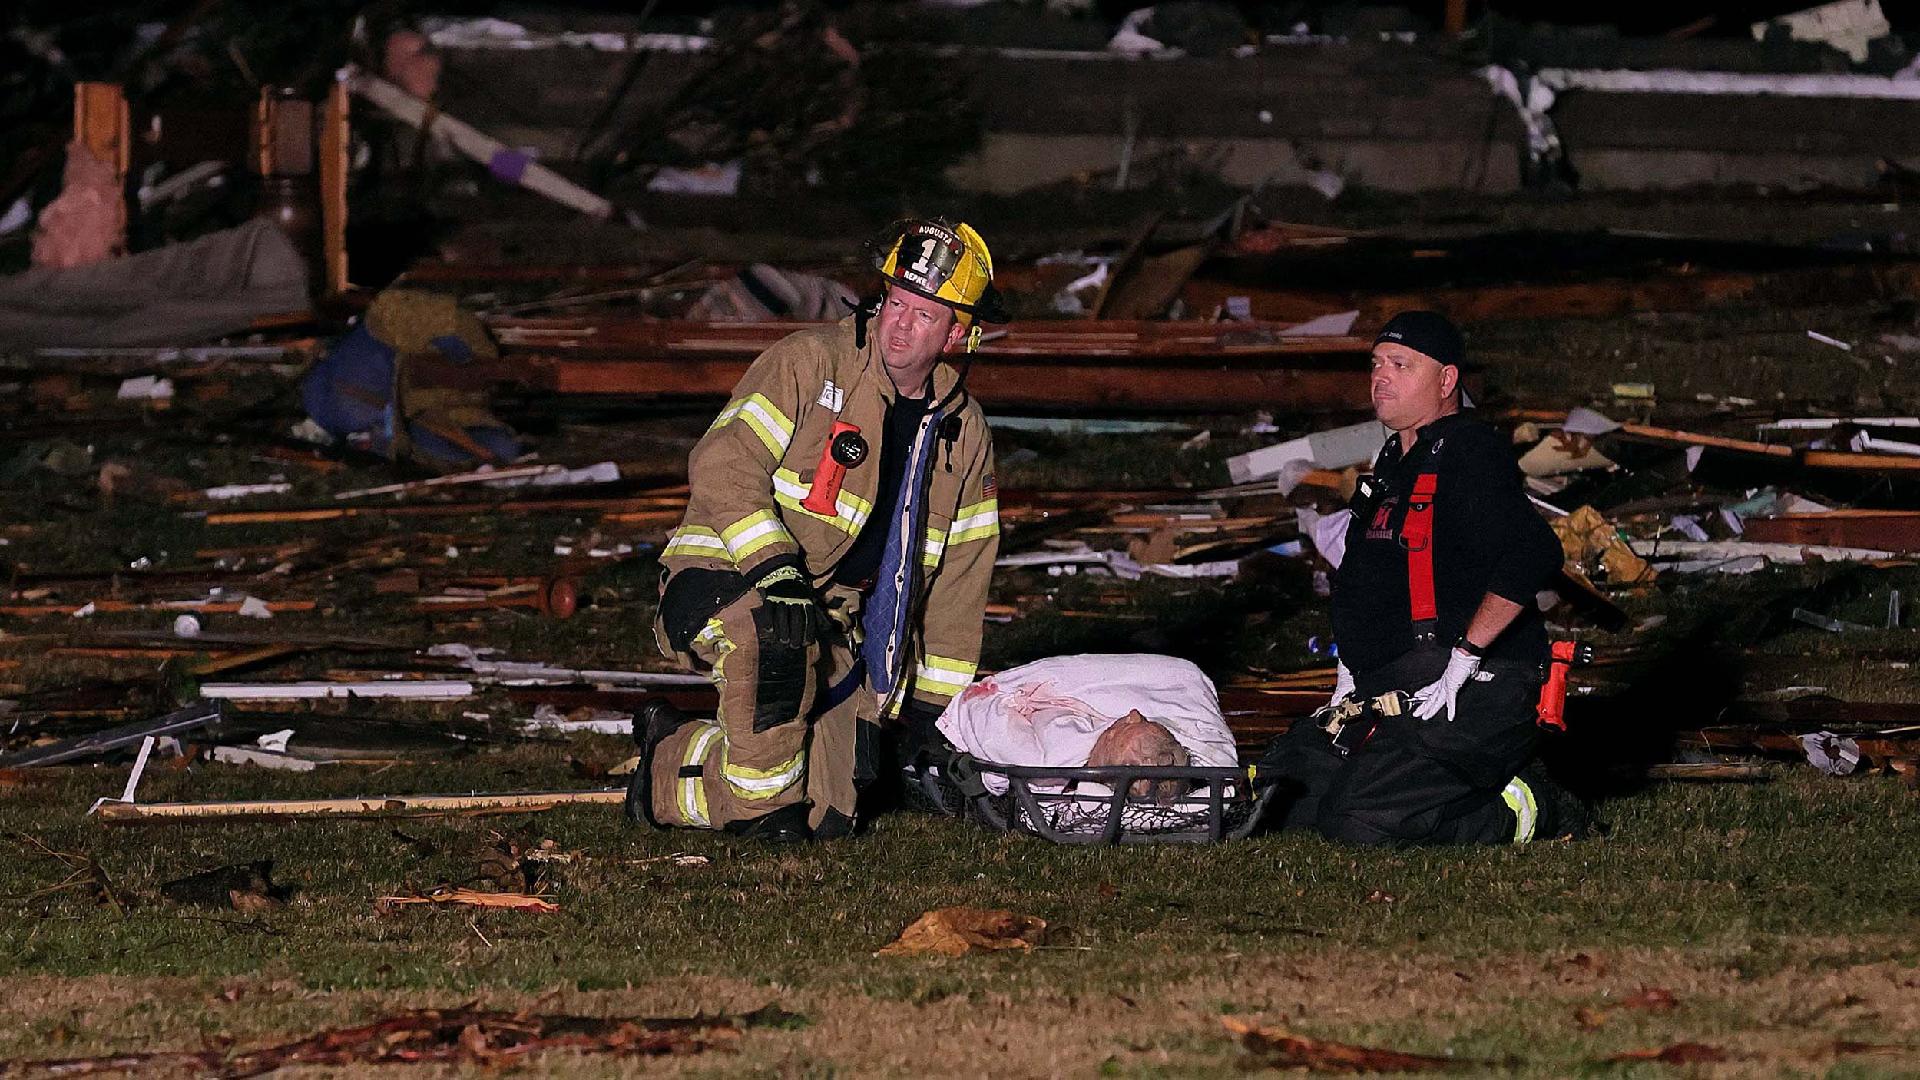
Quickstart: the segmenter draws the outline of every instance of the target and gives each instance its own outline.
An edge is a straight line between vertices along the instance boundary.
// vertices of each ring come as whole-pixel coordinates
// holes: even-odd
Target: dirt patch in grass
[[[1071,996],[1042,989],[960,993],[915,1002],[741,980],[635,973],[635,986],[612,990],[491,991],[478,996],[482,1007],[623,1017],[755,1014],[736,1057],[660,1062],[536,1059],[530,1075],[561,1075],[584,1066],[597,1074],[729,1071],[880,1076],[918,1073],[1010,1076],[1237,1072],[1248,1060],[1218,1021],[1225,1015],[1316,1037],[1494,1063],[1516,1075],[1564,1075],[1612,1055],[1688,1042],[1713,1046],[1728,1055],[1706,1075],[1820,1074],[1844,1059],[1867,1074],[1905,1074],[1920,1066],[1920,977],[1910,961],[1878,958],[1905,945],[1892,939],[1824,939],[1784,944],[1767,974],[1754,974],[1752,949],[1565,949],[1542,954],[1502,953],[1476,960],[1308,945],[1283,955],[1214,957],[1209,974],[1164,985]],[[73,1056],[139,1047],[198,1049],[211,1037],[246,1046],[411,1008],[457,1004],[442,994],[353,991],[319,993],[291,980],[25,977],[0,988],[0,1010],[16,1020],[4,1045],[9,1056]],[[1018,958],[902,961],[931,974],[966,965],[1018,965]]]

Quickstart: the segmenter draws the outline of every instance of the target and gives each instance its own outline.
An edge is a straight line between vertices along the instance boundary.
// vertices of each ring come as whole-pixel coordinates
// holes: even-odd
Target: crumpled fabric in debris
[[[407,458],[437,471],[446,472],[515,460],[525,450],[517,436],[490,412],[485,391],[437,386],[435,376],[450,367],[497,358],[497,349],[476,316],[459,308],[454,298],[413,289],[391,289],[376,297],[361,324],[348,333],[306,374],[301,387],[303,404],[314,421],[331,434],[363,449],[395,459]]]
[[[1591,506],[1583,506],[1567,516],[1553,521],[1550,526],[1560,540],[1569,571],[1578,573],[1589,580],[1600,578],[1614,585],[1632,585],[1650,582],[1656,575],[1655,569],[1633,551],[1616,527]]]
[[[1861,755],[1857,741],[1828,731],[1800,735],[1799,740],[1810,764],[1827,775],[1840,776],[1851,775],[1859,766]]]
[[[0,280],[0,350],[51,347],[131,347],[193,344],[248,329],[261,317],[306,311],[310,303],[304,261],[283,232],[270,222],[258,220],[181,243],[68,270],[41,266]]]

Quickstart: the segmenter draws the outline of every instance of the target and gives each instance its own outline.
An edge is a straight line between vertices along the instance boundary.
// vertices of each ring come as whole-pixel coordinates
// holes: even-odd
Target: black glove
[[[791,565],[781,565],[755,581],[755,588],[762,594],[767,630],[775,643],[793,649],[805,649],[819,637],[819,625],[824,616],[812,589],[799,569]]]

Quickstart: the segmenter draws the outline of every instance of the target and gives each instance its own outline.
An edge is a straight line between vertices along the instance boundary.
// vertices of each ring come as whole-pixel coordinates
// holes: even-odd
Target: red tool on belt
[[[803,508],[813,513],[831,517],[837,515],[837,501],[848,467],[857,467],[868,456],[869,447],[856,425],[836,420],[825,445],[808,493],[801,503]]]
[[[1542,688],[1537,708],[1537,721],[1540,726],[1562,732],[1566,731],[1565,706],[1570,668],[1574,665],[1591,663],[1593,658],[1592,645],[1570,641],[1557,641],[1552,643],[1547,679]]]

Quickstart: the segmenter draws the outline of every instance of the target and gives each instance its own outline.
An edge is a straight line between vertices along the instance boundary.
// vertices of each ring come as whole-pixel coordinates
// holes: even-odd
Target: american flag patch
[[[991,472],[984,475],[982,483],[982,498],[992,498],[997,496],[997,486],[995,477]]]

